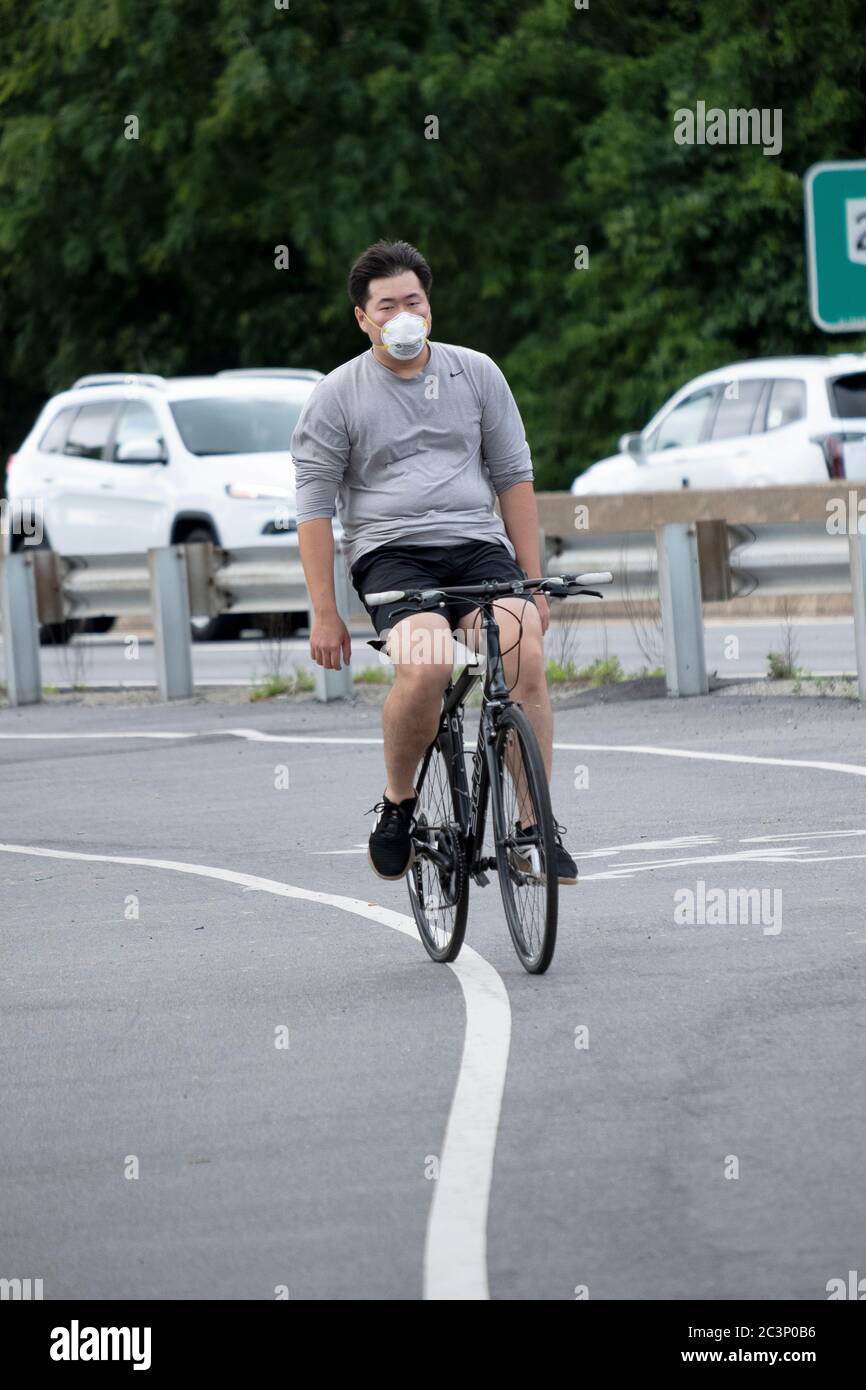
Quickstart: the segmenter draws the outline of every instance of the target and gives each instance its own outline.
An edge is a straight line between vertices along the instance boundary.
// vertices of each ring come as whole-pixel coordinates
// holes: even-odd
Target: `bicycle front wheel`
[[[529,973],[541,974],[549,968],[555,949],[558,908],[558,878],[556,860],[555,826],[547,778],[535,733],[522,707],[513,704],[504,710],[497,729],[492,752],[492,774],[496,780],[492,809],[496,859],[506,920],[519,959]]]

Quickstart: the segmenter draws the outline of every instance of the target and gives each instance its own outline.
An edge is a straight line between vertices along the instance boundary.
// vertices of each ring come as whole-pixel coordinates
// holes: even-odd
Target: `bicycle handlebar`
[[[562,575],[523,581],[491,581],[478,585],[406,590],[394,590],[368,593],[364,595],[365,602],[372,607],[394,603],[418,594],[424,602],[439,597],[477,597],[481,599],[517,594],[526,589],[542,590],[552,597],[565,596],[561,591],[573,594],[575,586],[607,585],[613,583],[613,574],[609,571],[599,572],[590,572],[578,575]]]

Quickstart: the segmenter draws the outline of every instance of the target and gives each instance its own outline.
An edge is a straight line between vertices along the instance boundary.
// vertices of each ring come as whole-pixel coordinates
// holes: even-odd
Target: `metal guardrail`
[[[814,593],[817,585],[837,586],[845,553],[852,601],[860,699],[866,701],[866,529],[860,533],[861,510],[866,515],[866,489],[841,482],[725,492],[690,490],[617,496],[538,495],[542,534],[555,557],[549,565],[553,572],[617,568],[610,537],[646,536],[643,565],[657,575],[668,693],[675,696],[707,693],[702,602],[728,599],[742,590],[742,574],[762,574],[761,587],[797,583]],[[66,557],[35,549],[0,557],[0,599],[10,703],[23,704],[41,700],[39,624],[98,614],[152,612],[160,691],[165,700],[193,694],[189,615],[212,617],[222,613],[307,612],[310,605],[296,546],[271,546],[229,551],[203,543],[150,550],[146,556]],[[350,586],[340,550],[335,551],[335,585],[338,607],[346,622],[364,611]],[[316,696],[326,701],[351,692],[351,672],[316,670]],[[841,506],[851,520],[847,535],[827,536],[828,509]],[[755,527],[766,528],[761,538],[751,539]]]
[[[278,613],[307,613],[311,606],[297,546],[257,546],[227,550],[210,543],[203,542],[175,548],[185,552],[190,609],[194,616],[213,617],[223,614]],[[117,616],[151,612],[152,582],[147,554],[119,554],[84,557],[62,556],[52,551],[37,549],[32,551],[39,617],[44,624],[108,614]],[[352,589],[346,600],[350,617],[366,613]]]
[[[842,594],[849,593],[849,547],[845,536],[830,536],[817,523],[798,526],[725,526],[730,582],[730,598]],[[618,537],[556,537],[548,539],[548,571],[553,574],[577,572],[588,568],[612,571],[616,580],[605,596],[612,601],[658,596],[657,552],[654,532],[631,532]]]
[[[11,705],[37,703],[42,697],[39,626],[105,614],[116,616],[144,613],[152,614],[159,689],[163,700],[191,697],[193,691],[190,616],[212,617],[228,613],[309,613],[310,602],[297,547],[267,546],[226,551],[208,542],[151,549],[144,555],[69,557],[47,550],[24,548],[11,555],[0,554],[0,617],[4,638],[7,693]],[[341,552],[337,548],[333,567],[338,610],[347,623],[366,613],[350,586]],[[315,698],[326,701],[352,693],[352,672],[345,665],[339,672],[315,668]]]
[[[640,534],[654,538],[668,692],[674,696],[708,693],[704,647],[703,602],[732,598],[744,572],[760,576],[760,560],[764,560],[764,589],[775,579],[778,591],[793,579],[814,593],[816,584],[835,587],[842,553],[847,557],[847,585],[851,592],[860,700],[866,697],[866,488],[838,480],[820,484],[748,489],[733,492],[685,489],[667,492],[596,495],[540,494],[539,519],[556,558],[550,565],[562,573],[591,563],[611,567],[611,537]],[[750,533],[757,527],[766,528],[762,555],[757,538],[752,545]],[[828,522],[844,522],[842,536],[833,535]],[[642,563],[647,573],[652,564],[646,551]],[[794,545],[783,528],[795,528]]]

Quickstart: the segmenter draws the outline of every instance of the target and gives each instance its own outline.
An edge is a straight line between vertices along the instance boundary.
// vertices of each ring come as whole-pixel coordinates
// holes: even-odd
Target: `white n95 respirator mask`
[[[365,314],[369,323],[380,329],[382,345],[394,357],[400,360],[411,360],[420,353],[426,340],[428,325],[427,319],[411,312],[401,312],[383,325],[376,324]]]

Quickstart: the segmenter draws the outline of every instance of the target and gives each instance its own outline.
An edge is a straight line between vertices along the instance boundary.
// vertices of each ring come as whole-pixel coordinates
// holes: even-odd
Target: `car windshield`
[[[292,435],[302,408],[302,402],[272,398],[203,397],[195,399],[171,402],[171,409],[185,447],[195,455],[223,455],[289,451]]]

